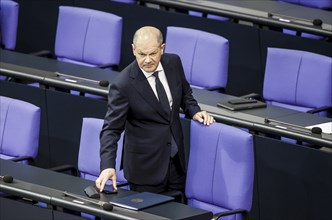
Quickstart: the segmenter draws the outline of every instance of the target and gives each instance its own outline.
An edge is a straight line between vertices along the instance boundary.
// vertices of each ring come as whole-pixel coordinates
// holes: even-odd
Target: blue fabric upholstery
[[[78,161],[78,167],[81,177],[87,179],[94,181],[97,179],[100,173],[100,155],[99,157],[100,150],[100,146],[99,135],[103,125],[103,119],[93,118],[83,118],[81,135],[79,152]],[[123,133],[118,143],[117,156],[116,163],[116,167],[117,183],[125,183],[127,182],[125,178],[122,170],[120,170],[120,165],[122,154]],[[112,184],[109,180],[107,184]]]
[[[192,120],[191,125],[190,143],[191,143],[186,185],[186,195],[188,199],[188,204],[200,208],[212,211],[215,214],[221,212],[237,209],[242,209],[250,211],[252,203],[254,172],[254,162],[253,139],[252,135],[240,129],[219,123],[215,123],[209,126],[206,126]],[[221,219],[237,219],[241,216],[237,214]]]
[[[315,8],[326,9],[331,9],[332,7],[332,0],[280,0],[278,1],[286,2],[299,5]]]
[[[332,58],[322,55],[304,51],[279,48],[268,48],[264,82],[263,95],[265,100],[269,103],[283,107],[305,112],[314,109],[326,106],[332,106]]]
[[[137,2],[137,0],[111,0],[111,1],[123,3],[136,4]]]
[[[122,32],[122,18],[113,14],[86,8],[63,6],[59,6],[59,15],[56,35],[55,50],[55,54],[59,60],[89,66],[97,66],[109,64],[112,65],[119,65],[120,59]]]
[[[332,0],[280,0],[278,1],[294,4],[300,5],[312,8],[324,9],[328,10],[332,10]],[[323,40],[326,39],[322,36],[317,35],[308,33],[299,33],[298,35],[299,35],[302,37],[318,40]],[[283,29],[283,33],[293,35],[297,35],[297,31],[287,29]]]
[[[313,34],[297,32],[298,31],[288,29],[284,29],[282,30],[284,34],[295,35],[293,36],[297,35],[305,38],[308,38],[316,40],[324,40],[325,38],[325,37]]]
[[[19,5],[17,2],[9,0],[1,0],[0,3],[0,25],[1,41],[1,45],[6,49],[10,50],[14,50],[16,46],[17,30],[18,25]]]
[[[7,159],[13,159],[23,157],[28,157],[29,161],[30,161],[36,158],[38,152],[39,144],[40,118],[40,108],[30,103],[24,101],[3,96],[0,96],[0,158]],[[28,161],[24,160],[23,163],[28,163]]]
[[[174,53],[180,56],[184,69],[185,74],[188,81],[193,87],[204,89],[208,89],[212,87],[219,87],[226,88],[228,76],[229,41],[222,36],[198,30],[188,28],[167,26],[165,53]]]
[[[207,18],[221,21],[227,21],[231,20],[229,18],[218,15],[211,14],[207,14],[206,16]],[[199,17],[203,17],[204,14],[201,12],[190,10],[188,12],[189,15]]]

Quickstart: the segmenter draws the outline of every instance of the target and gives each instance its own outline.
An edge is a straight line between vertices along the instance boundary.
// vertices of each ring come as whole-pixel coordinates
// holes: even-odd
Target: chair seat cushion
[[[278,102],[274,101],[266,101],[270,104],[272,104],[272,105],[281,107],[294,110],[304,112],[306,112],[313,109],[314,108],[302,107],[304,106],[299,106],[288,104]]]

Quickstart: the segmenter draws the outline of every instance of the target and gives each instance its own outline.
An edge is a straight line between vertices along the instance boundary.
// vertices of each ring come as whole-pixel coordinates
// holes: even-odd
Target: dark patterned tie
[[[159,99],[159,101],[161,105],[165,112],[169,117],[170,112],[170,108],[169,101],[167,97],[167,95],[163,86],[160,80],[158,75],[158,71],[157,71],[152,74],[156,77],[155,78],[156,88]]]
[[[158,75],[158,71],[157,71],[152,74],[156,77],[155,78],[156,88],[159,99],[159,101],[162,107],[167,114],[168,117],[170,114],[170,107],[168,98],[164,88],[160,80]],[[178,151],[178,148],[176,143],[173,137],[172,136],[171,143],[171,157],[174,157]]]

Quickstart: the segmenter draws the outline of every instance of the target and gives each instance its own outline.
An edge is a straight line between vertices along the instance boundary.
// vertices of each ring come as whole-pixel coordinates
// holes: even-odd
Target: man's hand
[[[102,192],[104,188],[106,183],[109,179],[112,180],[112,183],[114,190],[117,190],[116,177],[116,173],[114,168],[107,168],[102,171],[99,176],[95,182],[97,188]]]
[[[205,111],[199,111],[201,112],[197,112],[193,117],[193,120],[195,120],[199,122],[204,124],[205,125],[209,125],[215,122],[215,119]]]

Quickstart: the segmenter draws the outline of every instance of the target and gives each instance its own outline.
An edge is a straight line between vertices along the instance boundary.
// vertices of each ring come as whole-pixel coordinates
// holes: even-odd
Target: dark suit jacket
[[[110,86],[108,104],[108,110],[105,117],[103,128],[100,135],[101,145],[100,153],[101,157],[101,170],[108,168],[115,168],[115,162],[117,143],[123,130],[125,130],[122,164],[124,170],[125,178],[131,183],[145,185],[153,185],[161,183],[165,178],[168,168],[171,149],[171,137],[172,133],[177,144],[183,169],[185,167],[183,137],[179,114],[180,107],[191,119],[200,109],[196,101],[192,95],[192,91],[185,77],[180,58],[176,55],[172,54],[164,54],[161,59],[161,63],[164,69],[173,99],[173,104],[170,118],[166,116],[160,104],[146,78],[135,61],[124,69]]]

